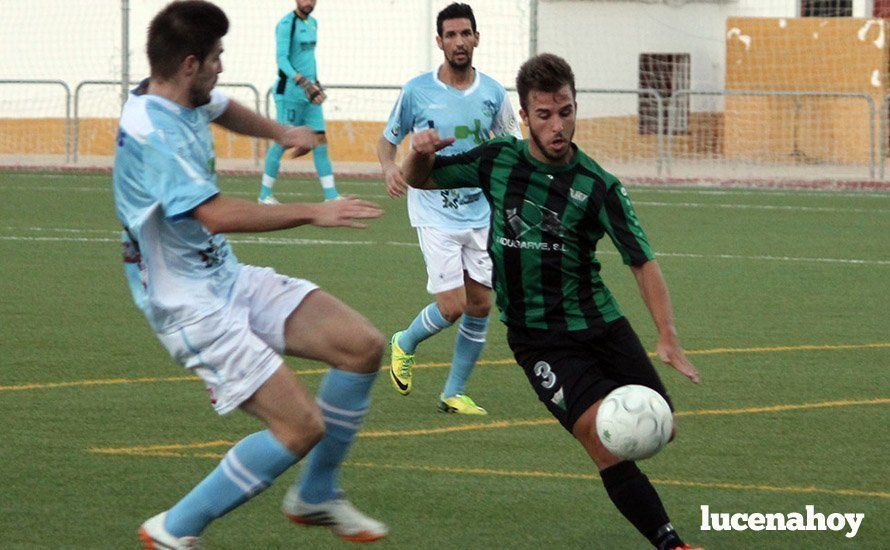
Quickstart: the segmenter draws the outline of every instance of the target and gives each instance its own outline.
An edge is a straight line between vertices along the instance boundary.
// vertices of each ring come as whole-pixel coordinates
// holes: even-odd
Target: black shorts
[[[668,394],[639,339],[628,321],[623,317],[596,331],[553,331],[512,326],[508,327],[508,342],[517,362],[521,366],[539,398],[570,434],[576,421],[588,408],[619,386],[637,384],[649,387],[663,396],[673,411],[674,409]]]

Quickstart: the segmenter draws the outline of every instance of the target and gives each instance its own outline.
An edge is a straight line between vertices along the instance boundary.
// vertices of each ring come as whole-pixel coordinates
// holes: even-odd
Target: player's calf
[[[626,519],[659,550],[670,550],[684,547],[684,543],[674,529],[657,492],[647,477],[640,471],[635,462],[622,459],[608,450],[598,436],[596,428],[596,417],[603,400],[599,400],[586,410],[575,423],[572,432],[595,462],[600,471],[600,476],[609,498]]]

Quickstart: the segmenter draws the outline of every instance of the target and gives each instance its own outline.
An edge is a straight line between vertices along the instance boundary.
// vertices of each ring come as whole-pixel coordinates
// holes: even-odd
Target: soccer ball
[[[640,460],[651,457],[661,450],[669,441],[673,426],[673,419],[671,411],[665,399],[658,393],[650,388],[640,385],[626,385],[615,389],[604,398],[597,413],[596,422],[597,434],[604,445],[613,455],[626,460]]]

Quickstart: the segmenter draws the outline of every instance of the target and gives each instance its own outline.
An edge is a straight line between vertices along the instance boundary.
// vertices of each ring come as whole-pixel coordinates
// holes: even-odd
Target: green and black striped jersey
[[[436,157],[432,175],[437,188],[480,187],[492,206],[489,251],[494,266],[494,286],[502,320],[509,325],[554,330],[580,330],[597,328],[622,316],[617,302],[600,277],[600,264],[596,257],[597,242],[607,233],[627,265],[639,266],[655,257],[624,188],[616,177],[606,171],[573,144],[574,154],[570,162],[562,165],[549,165],[538,161],[530,154],[527,141],[503,136],[462,154]]]

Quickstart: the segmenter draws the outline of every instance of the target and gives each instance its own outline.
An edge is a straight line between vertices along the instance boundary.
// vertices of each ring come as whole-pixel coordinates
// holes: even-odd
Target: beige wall
[[[861,93],[871,96],[878,110],[888,89],[887,81],[888,54],[885,20],[838,18],[728,18],[726,25],[726,85],[729,90],[775,90]],[[728,158],[785,158],[806,162],[828,162],[851,163],[868,161],[869,151],[869,110],[865,99],[795,97],[728,97],[725,106],[725,153]]]

